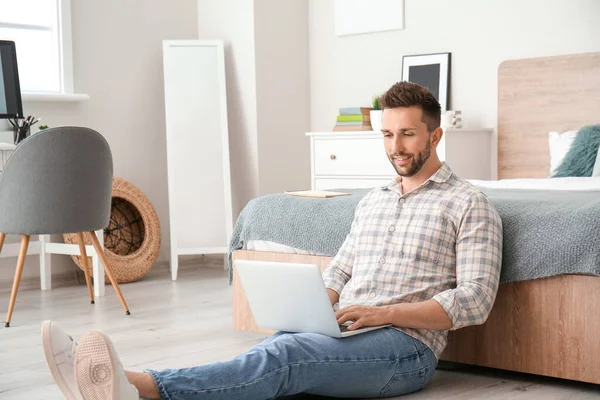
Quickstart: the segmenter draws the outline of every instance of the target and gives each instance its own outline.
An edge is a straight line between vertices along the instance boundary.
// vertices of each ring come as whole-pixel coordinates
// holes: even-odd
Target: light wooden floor
[[[0,327],[0,399],[62,399],[61,394],[55,386],[45,364],[39,337],[40,324],[43,319],[53,319],[77,337],[89,329],[100,329],[108,333],[113,340],[125,366],[130,369],[183,367],[228,359],[246,350],[264,338],[263,335],[231,330],[231,288],[227,286],[226,272],[219,268],[202,268],[195,265],[181,269],[179,280],[172,283],[166,268],[156,268],[142,281],[121,286],[133,315],[125,316],[113,290],[107,286],[107,296],[90,305],[85,287],[72,285],[55,288],[51,291],[27,290],[20,292],[11,328]],[[600,397],[600,387],[596,386],[524,375],[446,365],[443,370],[439,370],[428,387],[424,391],[408,396],[403,399],[596,399]],[[0,309],[3,316],[9,300],[8,288],[0,287]]]

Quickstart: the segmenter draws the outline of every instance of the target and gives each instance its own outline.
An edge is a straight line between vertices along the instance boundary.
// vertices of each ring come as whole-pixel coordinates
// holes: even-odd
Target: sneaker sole
[[[77,400],[79,399],[70,389],[68,385],[62,376],[54,360],[54,357],[52,353],[51,338],[51,321],[44,321],[42,324],[42,341],[44,353],[47,364],[54,379],[59,388],[63,393],[66,397],[67,400]]]
[[[118,400],[115,392],[117,388],[115,362],[112,355],[114,353],[110,341],[100,332],[93,331],[85,334],[79,341],[75,358],[75,374],[78,386],[84,400]]]

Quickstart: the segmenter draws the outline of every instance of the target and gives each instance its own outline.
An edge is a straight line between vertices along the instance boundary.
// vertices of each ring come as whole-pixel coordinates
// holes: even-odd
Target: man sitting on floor
[[[440,104],[428,90],[413,83],[403,82],[394,85],[380,98],[383,110],[382,131],[385,150],[399,177],[387,185],[373,189],[358,204],[350,232],[341,248],[322,275],[333,306],[339,301],[340,309],[336,314],[339,324],[352,321],[350,329],[389,324],[393,326],[341,339],[306,333],[277,333],[243,354],[229,361],[182,369],[140,372],[125,372],[107,335],[94,331],[85,333],[76,345],[68,335],[49,322],[44,322],[52,340],[44,340],[48,364],[58,385],[69,399],[136,399],[140,396],[151,399],[267,399],[300,393],[339,397],[367,398],[396,396],[416,391],[424,387],[433,375],[439,358],[447,342],[447,331],[486,322],[498,290],[502,251],[502,226],[498,213],[487,197],[472,185],[453,174],[449,166],[437,159],[436,149],[443,134],[440,124]]]

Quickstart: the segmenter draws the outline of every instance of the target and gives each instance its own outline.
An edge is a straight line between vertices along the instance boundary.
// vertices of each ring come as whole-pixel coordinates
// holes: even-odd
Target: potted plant
[[[380,132],[382,128],[382,112],[379,101],[379,96],[374,96],[372,102],[373,110],[370,111],[370,120],[373,131]]]

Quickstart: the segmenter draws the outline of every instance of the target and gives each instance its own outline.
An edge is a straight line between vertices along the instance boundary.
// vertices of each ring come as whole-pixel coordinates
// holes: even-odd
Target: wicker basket
[[[146,275],[150,270],[158,256],[161,243],[160,225],[158,217],[154,208],[142,191],[129,182],[121,178],[114,178],[110,221],[108,227],[104,229],[104,245],[107,261],[118,283],[126,283],[135,281]],[[78,244],[76,234],[64,234],[65,243]],[[72,256],[76,264],[82,269],[82,258],[78,256]],[[89,235],[85,235],[86,244],[92,244]],[[91,268],[91,257],[88,257],[88,264]],[[109,283],[108,277],[104,279]]]

